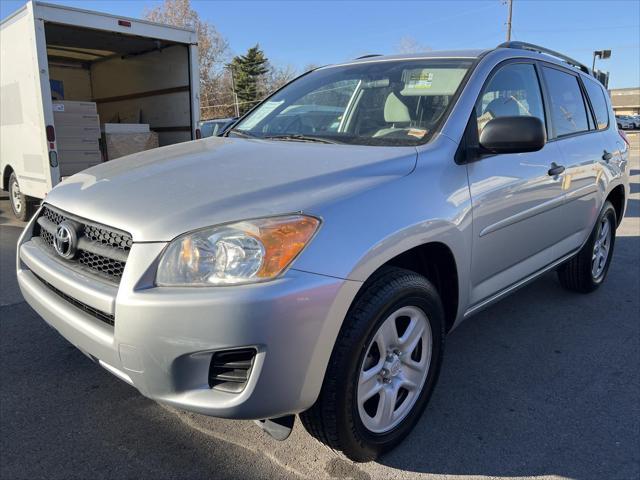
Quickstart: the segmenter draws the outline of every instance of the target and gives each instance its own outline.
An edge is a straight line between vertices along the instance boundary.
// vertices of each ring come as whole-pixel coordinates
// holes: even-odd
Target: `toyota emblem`
[[[56,252],[63,258],[70,259],[75,255],[77,247],[77,236],[76,231],[73,225],[66,221],[64,221],[58,225],[53,241],[53,245]]]

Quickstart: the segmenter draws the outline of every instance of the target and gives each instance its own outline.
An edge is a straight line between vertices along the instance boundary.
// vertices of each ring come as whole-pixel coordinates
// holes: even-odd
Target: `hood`
[[[213,137],[147,151],[110,161],[69,177],[50,192],[45,201],[67,212],[132,233],[133,241],[167,241],[190,230],[233,221],[294,212],[320,213],[321,204],[334,201],[410,173],[415,166],[417,154],[414,147],[377,147]]]

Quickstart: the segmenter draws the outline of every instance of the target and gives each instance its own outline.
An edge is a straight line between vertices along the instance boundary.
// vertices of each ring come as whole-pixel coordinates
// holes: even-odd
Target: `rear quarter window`
[[[595,114],[597,126],[598,130],[605,129],[609,126],[609,111],[604,91],[598,82],[589,78],[584,78],[584,84]]]

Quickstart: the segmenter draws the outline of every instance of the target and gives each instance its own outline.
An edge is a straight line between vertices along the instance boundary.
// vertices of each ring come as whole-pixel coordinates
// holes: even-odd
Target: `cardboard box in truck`
[[[78,169],[83,170],[102,163],[102,158],[99,150],[95,149],[89,150],[59,150],[59,156],[65,160],[61,165],[61,177],[67,177],[76,173],[77,173]]]
[[[53,108],[54,114],[58,113],[77,114],[97,114],[97,106],[95,102],[88,102],[66,101],[53,101]]]
[[[91,136],[92,137],[58,137],[59,151],[59,155],[61,150],[92,150],[99,151],[100,147],[99,138]]]
[[[56,129],[56,139],[67,138],[98,139],[101,135],[101,131],[99,126],[81,125],[58,125]]]
[[[56,139],[58,150],[58,162],[61,166],[60,175],[64,177],[93,166],[100,162],[102,158],[98,137],[84,137],[62,136],[58,135]],[[53,101],[54,123],[60,127],[79,128],[94,128],[99,127],[99,116],[97,112],[97,106],[95,102],[60,101]]]
[[[56,125],[64,125],[77,127],[84,126],[95,127],[100,125],[99,118],[98,114],[70,113],[54,112],[54,121]]]
[[[100,151],[96,149],[91,149],[89,150],[60,150],[59,155],[65,158],[65,164],[62,166],[69,165],[81,165],[86,164],[87,168],[91,166],[96,165],[102,162]],[[67,176],[69,174],[63,174],[63,176]]]
[[[158,131],[158,144],[162,146],[195,139],[199,116],[199,91],[197,37],[193,30],[63,6],[29,1],[0,23],[0,110],[2,117],[0,124],[0,177],[2,190],[11,190],[12,208],[17,217],[25,219],[35,203],[66,176],[79,172],[100,156],[92,139],[100,137],[99,122],[121,121],[132,112],[138,112],[139,121]],[[92,151],[79,161],[73,152]]]
[[[118,123],[106,123],[101,126],[103,133],[104,144],[106,148],[106,159],[111,160],[142,151],[157,148],[159,144],[158,139],[158,133],[150,131],[148,124]]]

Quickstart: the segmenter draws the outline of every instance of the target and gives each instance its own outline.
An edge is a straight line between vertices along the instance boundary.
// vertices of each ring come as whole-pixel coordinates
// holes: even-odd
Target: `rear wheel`
[[[20,220],[25,221],[29,219],[33,210],[33,203],[30,198],[22,193],[15,173],[12,173],[9,179],[9,198],[11,205],[12,211],[15,217]]]
[[[348,314],[333,351],[319,398],[309,410],[300,415],[307,430],[319,440],[355,461],[367,461],[392,448],[405,438],[419,419],[428,402],[438,377],[444,346],[444,316],[442,304],[434,287],[422,276],[410,271],[395,268],[386,270],[367,286]]]
[[[576,256],[558,268],[558,275],[561,285],[569,290],[587,294],[597,289],[603,282],[606,277],[613,254],[615,242],[615,235],[617,222],[615,210],[611,203],[606,201],[588,240]]]

